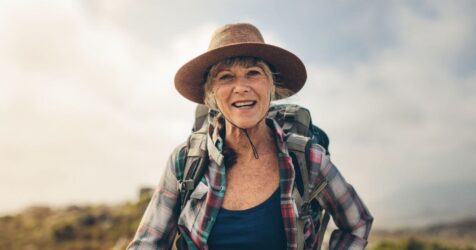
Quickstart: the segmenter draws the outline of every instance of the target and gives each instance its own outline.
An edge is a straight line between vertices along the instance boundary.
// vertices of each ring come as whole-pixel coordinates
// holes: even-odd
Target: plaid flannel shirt
[[[226,188],[226,175],[221,152],[223,141],[216,129],[211,128],[207,141],[207,147],[210,159],[208,168],[203,179],[192,193],[189,201],[181,212],[179,194],[176,181],[182,179],[187,152],[186,144],[182,144],[172,153],[160,182],[144,214],[133,241],[129,244],[128,249],[169,249],[173,243],[177,229],[182,233],[190,249],[208,249],[207,240],[215,221],[218,212],[222,204]],[[328,183],[318,198],[319,205],[313,209],[326,209],[331,215],[338,228],[332,233],[329,249],[364,249],[373,219],[368,210],[351,185],[347,183],[325,153],[325,149],[316,144],[310,146],[309,159],[309,189],[312,190],[326,179]],[[295,183],[295,172],[292,160],[286,146],[284,132],[274,120],[268,119],[267,122],[275,132],[280,172],[281,206],[281,212],[284,224],[288,249],[297,249],[297,223],[298,211],[292,194]],[[315,249],[318,243],[319,225],[319,216],[312,216],[309,223],[305,223],[304,244],[305,249]],[[319,211],[315,211],[311,214],[317,215]]]

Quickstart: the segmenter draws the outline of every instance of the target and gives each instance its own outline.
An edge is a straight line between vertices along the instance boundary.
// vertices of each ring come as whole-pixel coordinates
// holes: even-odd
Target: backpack
[[[281,126],[286,134],[286,144],[294,165],[296,174],[296,187],[293,191],[293,195],[298,209],[298,232],[297,237],[298,249],[303,249],[304,243],[304,225],[307,219],[311,216],[309,212],[311,204],[325,187],[328,182],[323,182],[314,190],[308,193],[305,189],[308,185],[309,178],[308,173],[306,153],[312,143],[318,144],[326,149],[326,154],[328,154],[329,139],[326,133],[312,123],[309,110],[294,104],[279,104],[270,107],[267,117],[272,118]],[[209,109],[204,105],[198,105],[195,114],[195,120],[192,131],[187,143],[188,150],[183,173],[183,179],[178,181],[178,188],[180,195],[181,211],[189,199],[191,194],[202,178],[208,165],[208,161],[206,145],[209,122],[219,113],[217,111]],[[329,220],[329,215],[327,211],[321,211],[320,218],[320,227],[318,231],[319,243],[318,249],[320,249],[325,230]],[[186,245],[180,238],[176,241],[179,250]]]

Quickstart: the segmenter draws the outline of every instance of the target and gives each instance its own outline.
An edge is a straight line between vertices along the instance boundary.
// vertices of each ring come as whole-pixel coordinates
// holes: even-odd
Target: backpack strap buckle
[[[183,192],[192,191],[194,188],[194,181],[192,179],[189,179],[185,180],[180,180],[178,183],[178,188],[179,192]]]
[[[311,217],[310,212],[310,202],[306,201],[301,205],[301,208],[299,214],[299,219],[304,220],[305,220]]]
[[[295,108],[291,106],[287,106],[285,110],[283,115],[284,119],[287,119],[294,120],[294,119],[296,112],[296,108]]]
[[[291,105],[286,107],[282,114],[283,120],[284,122],[283,126],[283,130],[286,132],[290,132],[292,128],[294,125],[296,113],[296,108]]]

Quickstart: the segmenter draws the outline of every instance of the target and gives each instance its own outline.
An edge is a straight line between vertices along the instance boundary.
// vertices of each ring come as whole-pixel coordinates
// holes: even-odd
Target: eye
[[[253,76],[259,75],[262,73],[256,70],[251,70],[247,72],[248,75]]]
[[[217,77],[219,81],[224,81],[229,80],[233,78],[234,77],[230,74],[224,73],[226,74],[222,74]]]
[[[250,76],[260,76],[264,74],[264,73],[260,68],[254,67],[252,68],[251,68],[247,71],[247,75]]]

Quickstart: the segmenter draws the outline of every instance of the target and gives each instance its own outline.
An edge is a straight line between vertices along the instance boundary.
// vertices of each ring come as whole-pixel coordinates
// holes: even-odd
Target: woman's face
[[[231,121],[235,125],[241,128],[251,128],[258,124],[266,115],[269,107],[272,84],[262,67],[258,66],[251,66],[247,67],[235,65],[219,70],[213,79],[213,88],[217,105],[227,120]]]

